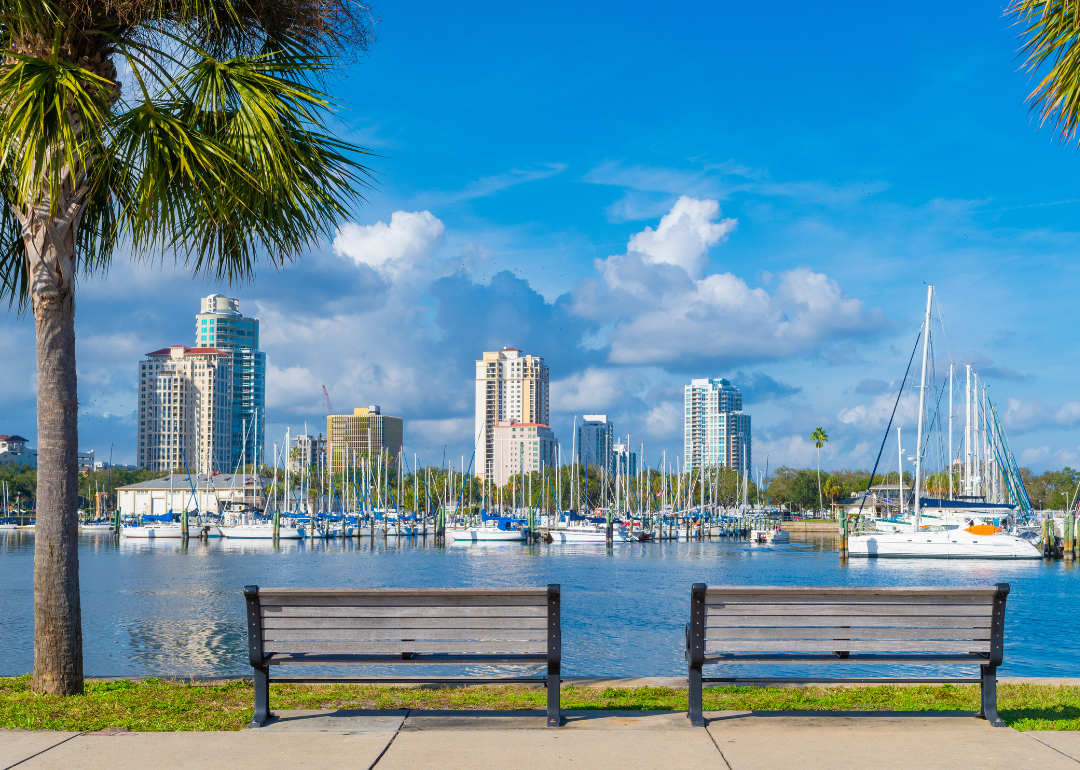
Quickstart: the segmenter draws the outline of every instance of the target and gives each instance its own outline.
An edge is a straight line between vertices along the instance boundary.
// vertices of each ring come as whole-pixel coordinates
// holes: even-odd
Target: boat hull
[[[230,539],[253,540],[270,540],[274,539],[273,529],[272,525],[241,525],[232,527],[219,527],[221,536]],[[278,539],[303,539],[307,536],[303,527],[288,527],[282,526],[279,531]]]
[[[447,536],[455,542],[504,542],[523,541],[525,537],[523,532],[515,530],[506,531],[491,527],[473,528],[462,530],[447,530]]]
[[[120,534],[122,538],[137,539],[181,539],[183,535],[180,524],[174,525],[152,526],[126,526],[122,527]]]
[[[848,555],[856,557],[901,558],[979,559],[1013,560],[1024,559],[1041,559],[1042,555],[1033,544],[1021,538],[1006,534],[978,535],[959,530],[950,531],[853,536],[849,538]]]

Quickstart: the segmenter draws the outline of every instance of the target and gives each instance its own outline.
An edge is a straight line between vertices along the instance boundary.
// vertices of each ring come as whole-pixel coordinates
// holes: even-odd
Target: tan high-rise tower
[[[549,372],[543,358],[524,354],[516,348],[505,348],[496,352],[485,352],[482,359],[476,361],[476,410],[474,434],[476,455],[475,466],[478,475],[487,479],[493,474],[495,459],[494,427],[500,422],[507,421],[549,425]]]

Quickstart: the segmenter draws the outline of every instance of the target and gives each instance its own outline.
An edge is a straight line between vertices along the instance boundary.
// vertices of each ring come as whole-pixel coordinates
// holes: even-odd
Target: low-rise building
[[[330,455],[332,472],[337,473],[360,457],[376,457],[384,452],[396,459],[403,449],[403,419],[382,414],[378,404],[354,409],[354,413],[350,415],[331,415],[327,417],[327,451]]]
[[[12,435],[0,434],[0,465],[25,465],[36,468],[36,450],[26,448],[28,440],[18,435]]]
[[[26,447],[28,440],[18,435],[6,435],[0,434],[0,465],[23,465],[33,468],[37,467],[37,450]],[[86,452],[77,452],[77,465],[80,471],[92,470],[95,465],[94,449]]]
[[[217,513],[228,507],[263,510],[265,506],[264,488],[274,480],[264,477],[260,478],[252,474],[226,474],[204,475],[172,474],[165,477],[117,488],[117,503],[122,516],[160,515],[171,511],[178,513],[184,510]]]
[[[520,423],[512,421],[501,421],[493,427],[494,449],[494,463],[492,481],[498,486],[504,486],[512,476],[523,473],[539,472],[543,467],[556,468],[558,461],[558,442],[549,426],[538,423]]]

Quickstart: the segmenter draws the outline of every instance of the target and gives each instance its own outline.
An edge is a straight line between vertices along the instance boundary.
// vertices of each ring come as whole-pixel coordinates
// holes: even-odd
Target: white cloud
[[[677,200],[670,212],[662,217],[656,231],[649,227],[631,237],[628,246],[628,252],[641,254],[645,262],[652,264],[670,264],[680,266],[692,277],[699,277],[708,263],[708,249],[724,240],[736,228],[737,220],[728,218],[714,223],[720,214],[719,202],[712,200],[700,200],[683,195]]]
[[[631,365],[680,365],[688,361],[717,360],[726,365],[817,355],[830,343],[877,332],[887,325],[882,313],[845,294],[835,280],[806,268],[796,268],[771,277],[775,292],[750,287],[743,279],[729,272],[698,276],[708,266],[708,247],[721,241],[734,226],[734,219],[715,222],[720,212],[718,202],[696,200],[683,196],[654,230],[648,227],[630,238],[627,254],[595,261],[601,279],[582,282],[574,293],[573,312],[603,325],[602,337],[610,346],[610,362]]]
[[[681,402],[664,401],[655,405],[646,415],[645,424],[646,435],[652,439],[670,440],[674,434],[682,428],[684,415]],[[682,447],[682,442],[677,440],[675,445]]]
[[[358,264],[365,264],[377,270],[393,274],[427,263],[443,243],[445,225],[429,211],[415,212],[397,211],[392,214],[390,224],[379,221],[371,225],[361,225],[354,223],[346,223],[341,226],[333,244],[335,253],[352,259]]]
[[[552,381],[550,387],[550,406],[552,410],[582,414],[599,412],[608,409],[625,395],[625,372],[591,367],[564,379]]]
[[[876,396],[871,403],[841,408],[836,416],[841,422],[863,430],[880,430],[886,427],[896,404],[896,394],[883,393]],[[893,427],[903,427],[907,421],[914,421],[917,410],[917,396],[909,392],[902,396],[896,410],[896,416],[893,422]]]
[[[1015,433],[1025,433],[1048,428],[1073,428],[1080,422],[1080,401],[1066,402],[1056,409],[1048,405],[1040,399],[1025,400],[1016,398],[1006,398],[1006,410],[1001,416],[1002,422],[1006,428]]]
[[[1040,464],[1046,461],[1051,455],[1051,450],[1049,446],[1042,446],[1024,449],[1020,457],[1020,462],[1025,465],[1030,464]]]

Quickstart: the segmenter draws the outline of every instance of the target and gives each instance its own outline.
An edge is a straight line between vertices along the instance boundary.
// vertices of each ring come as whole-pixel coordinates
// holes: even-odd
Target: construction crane
[[[328,416],[334,414],[329,396],[325,385],[322,385],[322,388]]]

